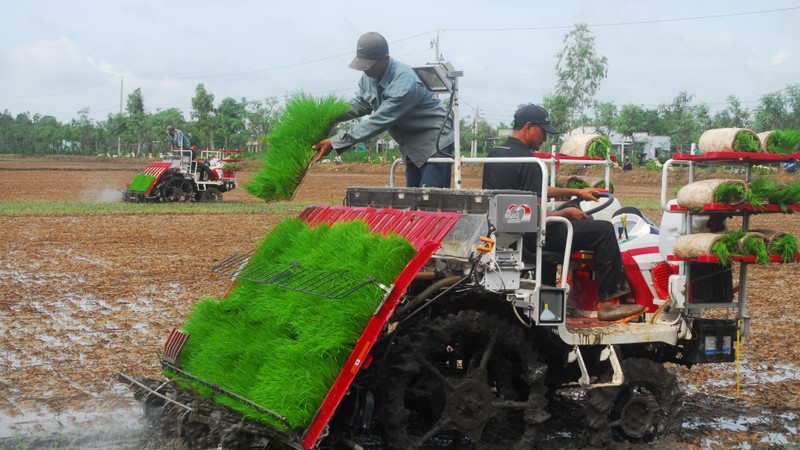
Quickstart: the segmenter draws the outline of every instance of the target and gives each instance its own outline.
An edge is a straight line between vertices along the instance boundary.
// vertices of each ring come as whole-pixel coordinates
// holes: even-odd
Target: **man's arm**
[[[580,189],[556,187],[548,187],[548,197],[570,197],[574,196],[587,201],[598,201],[598,198],[593,194],[601,191],[598,189],[589,187]]]

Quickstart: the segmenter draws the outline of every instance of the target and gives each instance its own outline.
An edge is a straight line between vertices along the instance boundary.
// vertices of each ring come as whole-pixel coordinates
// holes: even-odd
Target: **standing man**
[[[187,136],[183,134],[181,130],[176,130],[173,125],[169,125],[166,130],[168,139],[170,142],[171,151],[180,150],[189,150],[191,147],[190,142]]]
[[[170,142],[171,151],[182,151],[184,150],[191,151],[191,158],[196,164],[196,169],[195,171],[201,174],[200,181],[217,181],[219,178],[215,172],[211,170],[204,160],[202,160],[199,156],[195,146],[190,144],[189,138],[179,130],[178,131],[171,125],[167,127],[167,136]]]
[[[595,275],[599,288],[598,318],[603,321],[613,321],[640,314],[644,308],[640,305],[616,304],[612,301],[630,293],[619,248],[612,224],[608,221],[592,220],[579,208],[569,207],[561,210],[548,212],[548,216],[560,216],[569,219],[573,227],[573,249],[592,250],[595,260]],[[529,104],[518,110],[514,115],[512,135],[503,144],[490,152],[489,157],[529,157],[540,148],[548,133],[555,134],[560,133],[549,123],[547,111],[539,105]],[[539,165],[532,163],[486,163],[484,167],[482,185],[483,189],[506,189],[531,191],[542,197],[542,173]],[[567,227],[559,222],[547,226],[545,250],[564,251],[567,235]],[[546,191],[549,197],[568,197],[575,196],[583,200],[597,201],[594,188],[579,189],[551,187]]]
[[[351,110],[341,120],[347,120],[369,115],[366,119],[347,131],[341,132],[312,146],[317,152],[314,160],[318,161],[333,150],[339,153],[359,143],[387,131],[399,145],[405,162],[406,187],[450,187],[451,163],[427,163],[430,157],[452,157],[454,137],[452,120],[440,101],[425,87],[411,68],[389,56],[388,42],[377,32],[368,32],[358,39],[356,57],[348,67],[363,72],[356,95],[350,102]]]

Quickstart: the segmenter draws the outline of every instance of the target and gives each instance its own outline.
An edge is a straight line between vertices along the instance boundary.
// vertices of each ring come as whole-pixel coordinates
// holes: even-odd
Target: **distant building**
[[[602,126],[586,125],[574,129],[560,136],[565,139],[571,136],[589,134],[598,134],[607,135],[611,143],[611,153],[619,155],[622,154],[628,155],[633,154],[635,158],[641,158],[642,161],[656,158],[663,153],[670,154],[670,136],[652,136],[647,133],[643,132],[634,133],[633,140],[636,146],[635,150],[631,152],[632,141],[630,136],[624,136],[619,133]]]

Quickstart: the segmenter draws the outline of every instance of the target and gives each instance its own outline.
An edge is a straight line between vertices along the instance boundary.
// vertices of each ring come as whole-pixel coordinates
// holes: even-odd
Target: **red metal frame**
[[[146,191],[145,195],[149,195],[152,189],[158,181],[165,171],[172,167],[173,162],[165,162],[162,161],[158,162],[154,162],[144,169],[143,173],[154,176],[155,177],[153,181]]]
[[[346,362],[322,403],[316,417],[306,430],[301,442],[302,447],[309,450],[316,445],[330,420],[360,369],[368,365],[370,351],[409,285],[416,275],[439,247],[443,239],[455,224],[461,215],[457,213],[413,211],[403,211],[365,207],[329,206],[310,206],[299,215],[312,226],[352,220],[363,220],[373,233],[386,234],[393,233],[405,237],[418,249],[417,253],[398,276],[389,295],[369,321]]]
[[[317,444],[324,430],[350,386],[360,368],[364,366],[364,362],[376,340],[380,335],[384,326],[393,313],[395,308],[408,286],[416,275],[439,247],[441,243],[430,241],[422,246],[418,252],[399,275],[388,297],[368,323],[345,364],[322,403],[317,415],[302,437],[301,444],[304,449],[311,449]]]

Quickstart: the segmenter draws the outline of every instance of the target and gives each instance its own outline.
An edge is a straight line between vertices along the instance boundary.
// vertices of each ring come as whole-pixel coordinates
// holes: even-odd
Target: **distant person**
[[[191,144],[189,138],[180,130],[176,129],[171,125],[167,127],[167,136],[170,142],[171,147],[171,151],[191,151],[191,159],[196,163],[195,172],[200,172],[200,181],[217,181],[219,178],[215,172],[211,170],[204,160],[201,159],[197,151],[197,146]]]
[[[786,173],[792,174],[796,173],[797,169],[797,165],[795,161],[788,161],[790,162],[786,162],[783,164],[783,168]]]
[[[351,110],[342,119],[347,120],[369,115],[366,119],[346,131],[339,133],[312,146],[317,152],[314,160],[318,161],[333,150],[339,153],[386,131],[399,143],[404,160],[407,187],[430,187],[449,188],[451,179],[451,163],[427,163],[430,157],[452,157],[454,137],[452,120],[440,101],[425,87],[416,74],[410,67],[390,57],[388,43],[380,33],[368,32],[358,39],[356,57],[348,67],[364,72],[359,82],[359,90],[350,102]]]
[[[632,164],[630,160],[631,159],[628,159],[624,161],[623,167],[623,171],[628,171],[632,170]]]
[[[547,216],[559,216],[567,218],[573,226],[573,248],[592,251],[595,256],[595,276],[598,286],[598,318],[602,321],[612,321],[638,315],[645,309],[641,305],[617,304],[613,301],[630,293],[620,252],[613,226],[609,221],[593,220],[578,208],[569,207],[556,211],[549,211]],[[488,157],[531,157],[533,152],[537,152],[549,133],[554,134],[560,133],[549,123],[547,110],[538,105],[530,104],[519,109],[514,116],[511,135],[504,144],[491,150]],[[485,163],[482,184],[483,189],[505,189],[531,191],[541,198],[543,176],[540,166],[535,163]],[[564,251],[567,237],[567,227],[560,223],[554,223],[547,226],[545,250]],[[593,187],[580,189],[551,187],[546,190],[549,197],[568,197],[575,196],[583,200],[598,201],[594,194],[599,191]],[[526,245],[533,245],[528,248],[535,252],[535,240],[525,239]]]

